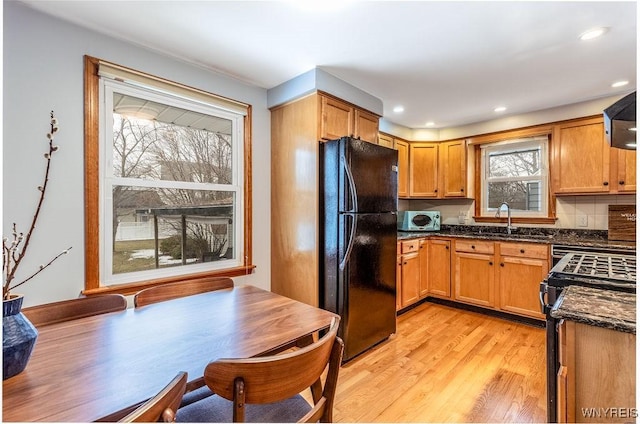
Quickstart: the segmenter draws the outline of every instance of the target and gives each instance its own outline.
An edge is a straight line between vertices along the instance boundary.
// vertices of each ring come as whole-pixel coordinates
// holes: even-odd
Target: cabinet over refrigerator
[[[344,361],[348,361],[396,332],[396,254],[397,232],[397,151],[392,149],[352,138],[346,137],[320,144],[320,306],[341,316],[339,336],[345,341]]]

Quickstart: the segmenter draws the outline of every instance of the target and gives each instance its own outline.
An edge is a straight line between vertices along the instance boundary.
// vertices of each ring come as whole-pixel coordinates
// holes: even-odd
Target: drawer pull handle
[[[474,249],[475,249],[475,245],[472,245],[471,248]]]
[[[520,253],[524,254],[525,252],[525,250],[524,249],[520,249]]]

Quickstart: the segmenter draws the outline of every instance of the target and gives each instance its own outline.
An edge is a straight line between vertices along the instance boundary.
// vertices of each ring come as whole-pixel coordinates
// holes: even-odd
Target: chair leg
[[[242,378],[239,377],[235,379],[234,386],[233,422],[245,422],[245,393],[244,382]]]

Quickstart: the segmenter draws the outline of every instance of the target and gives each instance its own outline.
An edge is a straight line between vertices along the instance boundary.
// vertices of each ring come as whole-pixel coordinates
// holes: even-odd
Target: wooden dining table
[[[242,358],[258,356],[285,347],[298,340],[305,339],[328,327],[335,314],[250,285],[244,285],[158,303],[140,308],[94,316],[41,327],[31,359],[22,373],[3,381],[3,421],[91,422],[130,408],[155,395],[180,371],[186,371],[191,382],[201,382],[206,364],[218,358]]]

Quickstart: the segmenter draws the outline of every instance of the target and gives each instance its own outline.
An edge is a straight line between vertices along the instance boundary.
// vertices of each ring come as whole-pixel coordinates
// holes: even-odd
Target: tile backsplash
[[[608,206],[617,204],[636,205],[636,195],[600,195],[598,196],[565,196],[556,198],[556,212],[557,220],[555,224],[547,225],[534,225],[539,227],[570,228],[600,230],[608,230]],[[458,225],[464,219],[466,225],[473,225],[474,201],[469,199],[431,200],[425,199],[399,199],[398,210],[439,210],[441,214],[441,223],[447,225]],[[519,224],[519,226],[526,227],[526,225]]]

